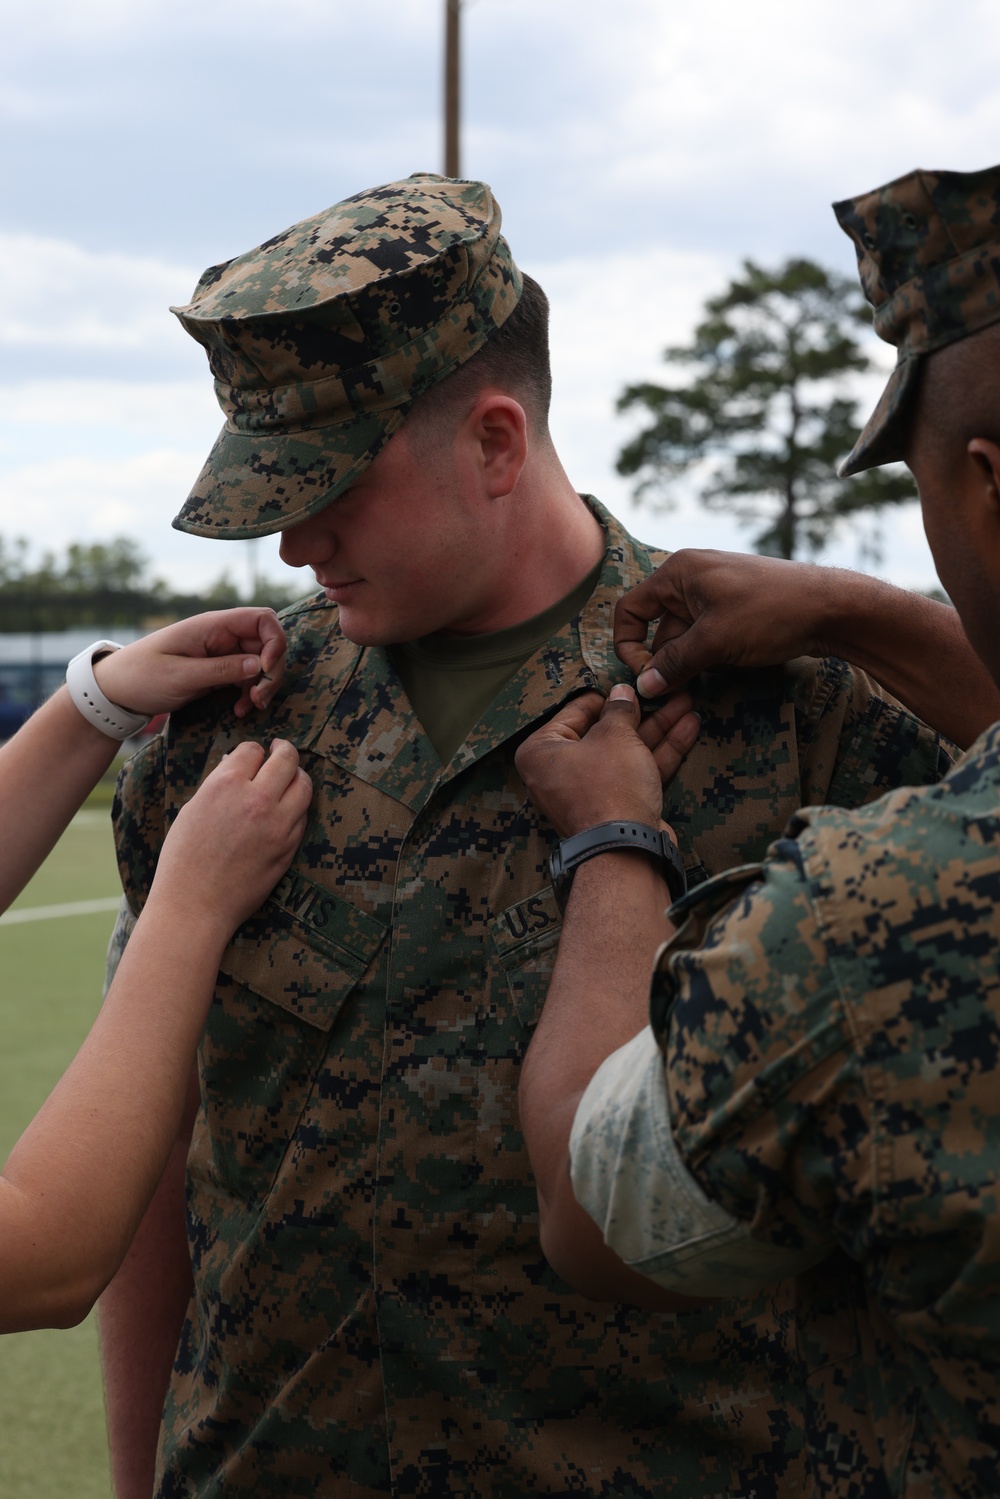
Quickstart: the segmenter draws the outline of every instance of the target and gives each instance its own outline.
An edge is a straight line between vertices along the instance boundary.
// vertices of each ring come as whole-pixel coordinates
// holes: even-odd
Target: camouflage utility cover
[[[903,460],[907,420],[919,372],[919,358],[1000,320],[1000,169],[1000,165],[973,173],[916,170],[876,190],[833,205],[838,221],[855,243],[863,288],[874,309],[875,331],[898,349],[898,362],[877,407],[839,473],[845,476],[885,463]]]
[[[512,679],[448,765],[443,767],[413,717],[384,649],[351,645],[322,595],[288,612],[289,674],[265,724],[238,722],[221,696],[190,706],[124,770],[115,820],[122,878],[133,909],[142,907],[165,828],[223,754],[242,738],[278,733],[295,743],[316,790],[296,863],[227,949],[200,1056],[202,1100],[189,1158],[188,1221],[195,1287],[167,1399],[157,1493],[246,1499],[301,1494],[505,1496],[578,1493],[639,1499],[799,1493],[805,1453],[793,1358],[792,1288],[666,1317],[587,1301],[559,1281],[540,1256],[535,1188],[517,1118],[517,1072],[547,990],[561,926],[546,867],[556,837],[531,806],[513,761],[520,739],[573,694],[627,678],[613,651],[614,601],[659,561],[598,509],[608,534],[604,572],[592,598]],[[668,811],[694,878],[758,856],[801,801],[863,801],[899,781],[933,782],[949,760],[936,738],[841,662],[802,662],[789,669],[707,678],[698,694],[704,735],[671,790]]]
[[[420,174],[358,194],[284,231],[243,255],[203,273],[190,304],[172,309],[188,332],[206,348],[226,422],[174,526],[185,531],[227,540],[271,534],[317,512],[351,484],[400,425],[416,397],[467,361],[505,321],[520,299],[522,279],[500,230],[501,212],[486,184]]]
[[[762,1257],[832,1257],[799,1278],[796,1313],[815,1492],[844,1498],[888,1494],[916,1499],[993,1499],[1000,1491],[1000,974],[1000,726],[994,726],[937,788],[896,792],[853,815],[831,808],[804,812],[761,865],[704,886],[681,905],[687,920],[660,957],[651,1014],[667,1054],[668,1117],[679,1154],[713,1205],[741,1225]],[[752,1290],[764,1280],[737,1239],[720,1271],[728,1284]],[[661,1252],[657,1280],[681,1288],[669,1261]]]

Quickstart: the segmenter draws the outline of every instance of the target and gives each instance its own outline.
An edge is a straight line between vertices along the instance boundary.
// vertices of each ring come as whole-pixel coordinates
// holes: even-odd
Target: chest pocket
[[[223,956],[216,994],[200,1052],[202,1096],[207,1128],[198,1135],[210,1157],[201,1163],[214,1188],[228,1191],[254,1206],[268,1194],[312,1089],[326,1051],[328,1033],[346,999],[375,960],[389,927],[295,870],[290,871],[256,914],[241,928]],[[191,1164],[193,1181],[200,1175],[196,1149]]]
[[[492,921],[491,934],[495,954],[505,975],[515,1011],[522,1025],[530,1029],[537,1023],[549,986],[562,927],[562,917],[550,886],[509,907]]]

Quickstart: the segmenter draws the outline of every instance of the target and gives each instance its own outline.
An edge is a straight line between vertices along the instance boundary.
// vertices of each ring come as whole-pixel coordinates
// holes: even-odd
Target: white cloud
[[[100,538],[132,528],[148,532],[150,526],[167,527],[198,471],[199,456],[163,447],[117,460],[73,456],[25,464],[0,476],[0,526],[8,533],[29,531],[35,540],[56,543],[56,538],[83,539]]]
[[[599,39],[610,87],[602,154],[620,191],[655,192],[682,185],[703,197],[714,218],[713,198],[754,196],[770,214],[781,183],[786,193],[782,226],[793,249],[796,215],[919,165],[965,169],[982,165],[1000,131],[1000,96],[990,83],[1000,59],[1000,32],[994,7],[980,2],[963,6],[963,27],[975,27],[976,49],[953,44],[948,21],[935,0],[872,5],[865,0],[815,0],[806,7],[791,0],[705,0],[697,7],[664,6],[651,0],[617,6],[614,32]],[[787,198],[789,181],[797,183],[794,201]]]
[[[14,351],[20,346],[36,348],[40,345],[76,346],[91,350],[152,351],[184,341],[184,336],[166,307],[187,300],[198,274],[151,256],[131,256],[112,251],[91,252],[71,242],[25,233],[0,233],[0,342]]]
[[[154,572],[184,591],[196,591],[227,571],[242,586],[253,571],[287,579],[290,573],[277,557],[278,538],[265,538],[256,543],[221,543],[173,531],[171,522],[199,471],[205,455],[204,447],[189,451],[163,447],[125,458],[64,458],[27,464],[0,474],[0,531],[8,537],[28,535],[35,553],[48,548],[60,552],[69,541],[105,541],[121,533],[134,537],[152,560]]]
[[[662,375],[661,353],[665,345],[688,338],[704,297],[724,282],[723,264],[719,256],[651,248],[596,257],[581,255],[532,268],[550,297],[553,377],[552,432],[572,482],[594,492],[614,509],[627,502],[628,487],[614,472],[614,459],[636,423],[616,416],[615,403],[626,384]]]
[[[207,370],[200,380],[166,380],[142,382],[95,378],[36,379],[0,387],[0,406],[12,428],[55,426],[73,441],[79,441],[78,428],[89,434],[114,432],[184,441],[189,435],[196,440],[211,440],[223,420]]]

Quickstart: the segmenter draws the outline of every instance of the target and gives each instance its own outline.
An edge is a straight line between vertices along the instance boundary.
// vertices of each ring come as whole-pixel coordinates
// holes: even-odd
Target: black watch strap
[[[564,911],[576,868],[596,855],[613,850],[646,852],[660,864],[673,902],[686,893],[686,880],[680,856],[669,834],[662,829],[635,822],[610,822],[595,826],[561,841],[550,857],[549,866],[553,889],[560,910]]]

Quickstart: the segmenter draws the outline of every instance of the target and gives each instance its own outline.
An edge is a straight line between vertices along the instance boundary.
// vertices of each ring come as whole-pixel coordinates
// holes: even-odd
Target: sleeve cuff
[[[787,1249],[751,1240],[746,1226],[708,1198],[679,1155],[671,1130],[664,1060],[649,1027],[605,1060],[592,1079],[578,1106],[570,1141],[571,1177],[576,1198],[600,1227],[606,1244],[630,1267],[668,1289],[696,1296],[744,1295],[786,1275],[797,1273],[822,1260],[830,1249]]]

